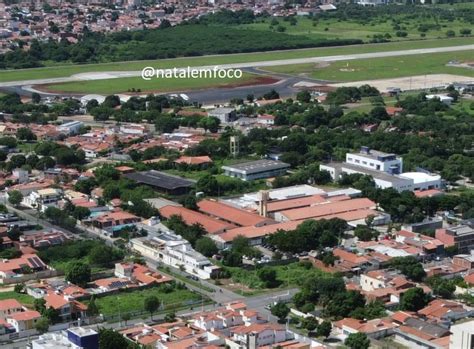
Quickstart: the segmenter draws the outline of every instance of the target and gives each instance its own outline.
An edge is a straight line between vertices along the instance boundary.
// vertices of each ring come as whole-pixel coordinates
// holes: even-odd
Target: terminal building
[[[358,173],[371,176],[374,180],[377,187],[382,189],[393,188],[400,192],[405,191],[419,191],[431,189],[442,189],[442,181],[439,175],[422,172],[407,172],[403,173],[403,159],[395,154],[387,153],[371,149],[367,147],[362,147],[358,153],[347,153],[345,162],[341,163],[337,162],[332,162],[320,165],[320,170],[325,170],[329,172],[333,180],[336,181],[344,174],[353,174]]]

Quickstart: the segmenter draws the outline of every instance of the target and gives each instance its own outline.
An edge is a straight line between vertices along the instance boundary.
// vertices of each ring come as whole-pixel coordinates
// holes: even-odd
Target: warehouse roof
[[[164,189],[173,190],[180,188],[184,188],[191,187],[196,182],[181,177],[167,174],[166,173],[154,170],[139,172],[125,174],[124,177],[128,178],[137,182]]]

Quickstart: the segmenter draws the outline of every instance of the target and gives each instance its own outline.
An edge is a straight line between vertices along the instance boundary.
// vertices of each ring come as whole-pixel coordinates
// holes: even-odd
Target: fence
[[[5,278],[0,279],[0,284],[6,285],[11,284],[21,283],[32,280],[48,278],[57,276],[62,274],[62,273],[56,270],[44,270],[46,271],[42,271],[30,274],[25,274],[21,276],[17,277]]]
[[[203,303],[201,300],[188,300],[188,301],[177,303],[173,303],[162,305],[158,311],[152,314],[155,315],[165,314],[169,312],[181,310],[186,309],[190,307],[199,306],[202,304],[207,304],[208,301]],[[122,312],[111,315],[103,315],[103,320],[107,322],[116,322],[123,321],[124,315],[127,314],[130,319],[146,316],[147,318],[151,315],[149,311],[143,310],[127,312]]]

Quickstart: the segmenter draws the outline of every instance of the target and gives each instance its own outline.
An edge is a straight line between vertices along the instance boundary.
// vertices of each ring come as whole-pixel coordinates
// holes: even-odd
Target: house
[[[50,292],[43,298],[46,302],[45,306],[48,308],[50,307],[56,310],[63,321],[69,320],[77,318],[82,318],[86,317],[87,307],[86,305],[78,301],[73,299],[66,294],[65,294],[58,291],[54,292]]]
[[[284,327],[280,325],[269,323],[255,323],[247,326],[245,325],[233,327],[229,329],[231,341],[237,345],[252,347],[258,347],[276,344],[290,339]]]
[[[136,263],[115,263],[115,276],[119,278],[126,278],[131,281],[136,283],[141,286],[148,286],[154,284],[159,285],[157,284],[167,283],[173,280],[169,277],[161,274],[157,272],[154,272],[147,267]]]
[[[40,313],[36,311],[29,310],[26,311],[15,313],[11,315],[7,318],[7,323],[11,324],[15,329],[16,332],[18,332],[35,329],[36,322],[42,317]]]
[[[151,238],[145,237],[141,238],[137,238],[130,240],[131,248],[139,252],[144,256],[158,262],[177,268],[183,268],[188,273],[203,279],[208,279],[215,275],[221,269],[213,265],[206,257],[194,250],[189,242],[181,237],[170,232],[161,232]]]
[[[420,319],[412,316],[407,316],[403,323],[394,330],[394,341],[410,348],[414,347],[422,349],[441,349],[449,347],[449,337],[450,333],[449,329]]]
[[[444,243],[445,247],[451,246],[455,246],[459,253],[470,253],[474,248],[474,229],[472,226],[465,224],[454,226],[455,227],[437,229],[435,232],[435,238],[439,240]]]
[[[126,226],[133,225],[142,219],[130,213],[123,211],[110,211],[97,216],[93,217],[89,219],[88,223],[97,228],[108,231],[117,231]]]
[[[8,260],[0,260],[0,277],[4,283],[6,279],[15,278],[22,275],[26,273],[31,274],[42,271],[47,270],[48,266],[35,254],[23,254],[21,257]]]
[[[137,287],[137,285],[127,278],[109,277],[111,278],[106,278],[95,280],[94,283],[100,293],[105,293],[117,290],[121,290],[123,289],[133,287],[131,288]]]
[[[448,326],[458,320],[463,319],[474,316],[474,310],[470,310],[466,308],[460,303],[454,301],[450,301],[442,299],[436,299],[431,301],[427,306],[421,309],[417,312],[420,317],[434,323],[444,324]]]
[[[396,107],[386,106],[385,109],[388,115],[392,117],[395,116],[399,116],[404,110],[404,109],[400,107]]]
[[[222,166],[222,170],[224,170],[224,174],[228,176],[241,179],[247,181],[267,178],[279,176],[285,174],[290,167],[290,165],[286,163],[280,161],[272,160],[265,160],[259,160],[229,165]]]
[[[421,234],[412,232],[405,230],[401,230],[395,233],[395,241],[402,243],[422,249],[423,253],[427,255],[444,255],[444,243],[439,240],[426,235]]]
[[[344,318],[344,319],[334,322],[334,331],[340,339],[345,340],[350,334],[357,333],[365,333],[369,337],[376,339],[383,338],[391,335],[396,327],[389,319],[376,319],[365,321],[367,320],[360,320],[352,318]]]
[[[22,205],[35,209],[43,213],[48,207],[57,207],[59,202],[62,197],[63,193],[61,189],[51,188],[41,189],[36,191],[32,191],[29,195],[24,197],[22,201]]]
[[[20,312],[24,311],[25,309],[22,304],[20,304],[17,300],[13,299],[7,299],[3,300],[0,300],[0,319],[5,319],[11,315]]]
[[[208,156],[181,156],[181,157],[175,160],[174,163],[178,165],[182,165],[182,164],[190,166],[194,166],[198,167],[202,169],[207,167],[208,166],[213,162],[211,158]]]
[[[261,114],[263,115],[259,115],[257,118],[258,123],[267,126],[273,126],[275,122],[275,117],[274,115],[266,114]]]
[[[20,242],[22,246],[29,246],[35,248],[39,248],[53,246],[61,245],[70,240],[70,237],[61,231],[54,231],[48,232],[42,232],[20,236]]]

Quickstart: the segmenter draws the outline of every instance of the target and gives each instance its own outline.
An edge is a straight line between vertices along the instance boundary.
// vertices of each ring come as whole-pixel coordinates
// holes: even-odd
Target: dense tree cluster
[[[43,61],[84,63],[158,59],[185,56],[197,56],[209,54],[222,54],[304,48],[309,47],[346,45],[362,43],[362,40],[348,39],[316,39],[303,36],[296,36],[287,34],[228,27],[225,31],[217,30],[214,25],[190,24],[185,24],[172,27],[166,25],[158,29],[148,29],[132,31],[125,31],[109,34],[87,32],[82,35],[78,43],[72,44],[65,40],[58,42],[53,41],[41,42],[33,40],[28,50],[17,49],[0,55],[0,68],[31,68],[41,66]],[[213,21],[212,15],[207,21]]]
[[[346,227],[346,222],[336,218],[337,219],[325,220],[307,220],[302,223],[293,231],[279,231],[267,237],[267,242],[275,247],[280,251],[287,252],[297,253],[310,250],[320,250],[326,247],[332,247],[337,245],[342,234]]]

